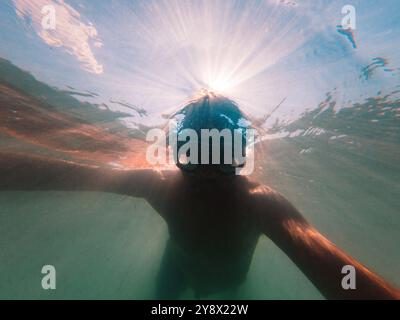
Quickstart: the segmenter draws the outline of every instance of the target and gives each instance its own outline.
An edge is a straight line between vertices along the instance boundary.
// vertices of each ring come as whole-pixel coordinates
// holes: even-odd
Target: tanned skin
[[[295,207],[279,193],[268,187],[243,176],[228,176],[218,172],[210,166],[201,167],[194,172],[190,173],[179,170],[164,171],[148,170],[124,170],[93,167],[35,156],[29,156],[13,153],[0,153],[0,190],[31,191],[93,191],[114,193],[146,199],[167,223],[170,236],[159,277],[159,298],[176,298],[187,285],[191,287],[200,295],[235,287],[245,279],[259,236],[264,234],[283,250],[327,299],[400,299],[400,292],[333,244],[308,223]],[[344,275],[340,272],[345,265],[353,265],[356,270],[356,290],[344,290],[340,284]]]

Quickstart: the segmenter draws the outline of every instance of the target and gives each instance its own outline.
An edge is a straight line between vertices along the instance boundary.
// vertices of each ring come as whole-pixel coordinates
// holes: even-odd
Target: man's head
[[[181,110],[175,115],[177,120],[177,133],[178,139],[176,151],[177,164],[180,169],[187,171],[200,172],[222,172],[228,174],[234,174],[236,168],[244,166],[244,158],[246,155],[246,134],[249,123],[235,102],[225,97],[209,92],[204,91],[198,98],[191,101]],[[197,135],[197,148],[186,149],[185,146],[190,139],[188,134]]]

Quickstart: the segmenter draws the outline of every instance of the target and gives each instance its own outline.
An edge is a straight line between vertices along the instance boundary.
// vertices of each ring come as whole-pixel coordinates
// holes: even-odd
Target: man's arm
[[[0,152],[0,191],[10,190],[21,191],[55,191],[59,190],[66,191],[94,191],[115,193],[138,197],[147,198],[157,192],[157,188],[161,188],[162,180],[161,174],[153,170],[124,170],[104,168],[93,166],[78,164],[62,160],[45,158],[40,156],[25,155],[17,153],[4,153]]]
[[[277,192],[267,189],[262,196],[258,195],[257,204],[257,210],[262,230],[277,246],[281,248],[327,299],[400,299],[400,292],[336,246],[308,223],[293,205]],[[350,289],[346,290],[342,288],[342,280],[345,275],[340,272],[345,265],[352,265],[356,271],[356,290]]]

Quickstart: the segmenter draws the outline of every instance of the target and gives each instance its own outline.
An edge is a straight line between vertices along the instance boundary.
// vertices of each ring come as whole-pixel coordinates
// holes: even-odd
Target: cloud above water
[[[71,55],[75,57],[80,63],[83,69],[94,74],[103,74],[103,67],[96,59],[91,47],[102,48],[102,43],[98,36],[96,28],[90,23],[85,23],[82,18],[79,12],[64,2],[64,0],[13,0],[17,14],[20,18],[31,22],[34,29],[39,37],[49,46],[62,48]],[[43,7],[51,5],[55,8],[56,26],[55,30],[47,30],[42,27],[42,21],[45,16],[42,12]]]

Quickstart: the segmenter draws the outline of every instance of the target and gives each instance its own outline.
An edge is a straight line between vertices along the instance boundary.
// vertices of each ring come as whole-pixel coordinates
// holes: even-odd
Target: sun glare
[[[209,84],[209,87],[211,91],[218,93],[224,93],[226,94],[229,90],[231,86],[230,85],[228,81],[218,79],[213,81],[212,80]]]

